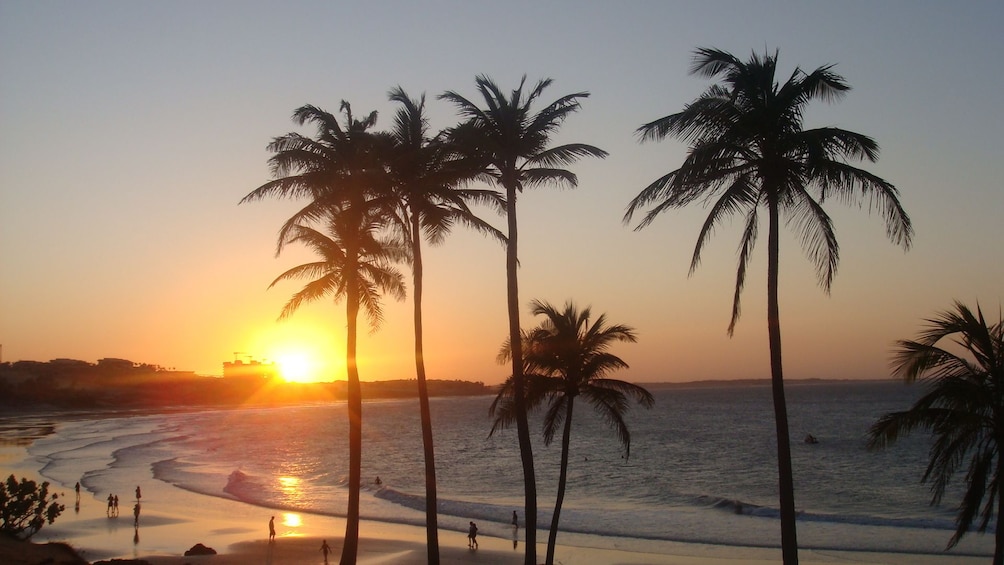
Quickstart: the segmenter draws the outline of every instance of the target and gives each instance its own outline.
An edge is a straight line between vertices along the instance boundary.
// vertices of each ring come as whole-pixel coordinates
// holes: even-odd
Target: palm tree
[[[465,189],[458,186],[478,172],[454,159],[450,147],[440,139],[429,139],[424,95],[417,101],[410,98],[400,86],[390,90],[389,99],[400,104],[391,133],[394,145],[388,164],[393,184],[399,195],[399,229],[410,246],[413,283],[414,323],[414,345],[425,463],[427,552],[429,565],[439,564],[436,472],[430,407],[424,360],[422,312],[423,284],[422,235],[432,244],[440,243],[455,224],[459,222],[504,239],[500,232],[476,217],[468,206],[468,202],[500,204],[497,191]]]
[[[343,565],[355,563],[358,546],[362,440],[361,427],[362,409],[361,390],[355,352],[357,339],[356,320],[360,304],[372,314],[375,302],[360,274],[366,267],[366,257],[379,257],[375,234],[385,228],[393,201],[385,160],[390,143],[390,137],[367,131],[376,124],[376,111],[361,120],[354,119],[350,105],[343,101],[340,110],[344,113],[345,122],[343,127],[334,115],[309,105],[297,109],[292,117],[301,125],[310,122],[318,128],[314,139],[293,132],[276,138],[267,147],[275,154],[269,159],[274,179],[257,188],[242,199],[241,203],[272,197],[310,198],[310,202],[285,223],[280,231],[277,255],[285,244],[294,240],[308,242],[297,238],[309,223],[327,221],[337,232],[337,243],[343,247],[344,263],[342,267],[344,286],[336,296],[345,296],[347,313],[346,361],[347,371],[347,406],[349,421],[349,492],[345,537],[341,559]]]
[[[768,234],[767,319],[778,456],[782,550],[785,564],[797,563],[794,493],[788,427],[783,383],[778,288],[779,233],[782,220],[792,227],[816,267],[820,284],[828,293],[839,260],[838,246],[831,219],[821,206],[829,196],[850,203],[862,197],[883,214],[890,239],[908,249],[912,234],[911,222],[899,202],[897,189],[885,180],[848,163],[848,159],[876,161],[879,145],[868,136],[832,127],[803,129],[802,117],[806,105],[814,99],[836,100],[851,88],[826,65],[807,74],[798,68],[779,86],[775,77],[777,55],[752,56],[747,63],[722,50],[698,48],[691,73],[721,80],[680,111],[639,127],[642,142],[675,136],[691,144],[683,165],[647,186],[630,202],[623,221],[630,222],[635,212],[650,207],[635,229],[645,228],[662,212],[698,201],[714,202],[699,234],[689,270],[692,274],[699,264],[702,250],[716,227],[737,213],[744,220],[731,319],[727,332],[732,335],[740,314],[740,296],[759,231],[761,208],[766,210]]]
[[[921,481],[931,481],[932,504],[938,504],[956,471],[968,461],[965,492],[956,516],[956,530],[945,549],[953,548],[967,532],[979,513],[979,532],[985,532],[996,512],[995,552],[993,562],[998,565],[1004,563],[1004,459],[1000,451],[1004,446],[1004,316],[995,324],[989,326],[977,304],[976,314],[960,302],[955,302],[953,311],[947,311],[928,321],[929,327],[914,340],[900,340],[892,362],[894,375],[909,384],[921,379],[928,385],[925,393],[909,410],[885,414],[869,430],[869,448],[883,448],[918,428],[930,431],[934,438],[930,451],[930,460]],[[947,342],[952,351],[941,346]]]
[[[633,328],[623,325],[607,325],[605,314],[591,322],[591,308],[579,310],[569,301],[561,311],[547,303],[534,300],[531,304],[533,315],[547,317],[540,325],[523,336],[525,375],[528,380],[526,404],[529,410],[548,402],[543,422],[544,445],[550,445],[558,429],[562,427],[560,471],[556,500],[549,534],[546,563],[553,564],[559,520],[567,482],[567,472],[572,421],[575,398],[580,397],[594,408],[616,432],[628,458],[630,454],[630,433],[623,416],[630,407],[628,396],[648,409],[654,404],[654,398],[646,389],[628,382],[605,377],[611,372],[628,368],[627,362],[607,351],[614,342],[637,342]],[[491,405],[490,412],[495,420],[489,435],[512,424],[515,417],[513,380],[508,379]],[[506,342],[499,356],[500,363],[511,360],[511,342]]]
[[[518,258],[518,238],[516,208],[517,195],[525,188],[551,184],[572,187],[577,186],[577,177],[563,167],[585,156],[606,157],[606,152],[590,145],[572,144],[549,147],[550,138],[569,115],[580,108],[580,99],[588,97],[588,93],[580,92],[563,96],[534,113],[531,108],[552,81],[548,79],[540,80],[528,93],[524,93],[526,76],[508,96],[487,76],[481,75],[474,80],[485,105],[484,109],[455,92],[447,91],[439,97],[451,101],[466,121],[451,130],[449,136],[457,148],[484,165],[484,173],[505,190],[507,301],[510,340],[512,344],[512,375],[515,404],[515,418],[524,478],[525,498],[526,546],[525,565],[536,565],[536,489],[531,442],[524,401],[523,355],[521,350],[517,272]]]

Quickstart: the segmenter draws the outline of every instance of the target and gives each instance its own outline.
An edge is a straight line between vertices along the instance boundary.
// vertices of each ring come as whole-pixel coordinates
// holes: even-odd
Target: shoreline
[[[155,565],[209,564],[224,565],[262,561],[275,565],[286,563],[324,563],[319,549],[322,538],[335,550],[329,561],[338,561],[346,520],[337,516],[268,508],[228,498],[196,493],[153,478],[152,469],[142,464],[126,468],[123,476],[130,484],[122,486],[122,517],[108,518],[103,496],[84,491],[79,509],[73,506],[72,487],[40,476],[44,461],[28,454],[25,440],[0,445],[0,462],[6,475],[12,473],[39,481],[49,481],[67,508],[54,524],[45,526],[33,539],[36,546],[50,541],[70,544],[88,562],[112,559],[144,559]],[[598,565],[648,564],[652,565],[766,563],[780,562],[780,548],[741,546],[628,538],[561,532],[556,551],[556,563],[594,563]],[[425,529],[420,526],[362,519],[360,526],[359,562],[374,565],[397,563],[409,565],[426,562]],[[523,563],[523,531],[518,532],[514,542],[505,523],[480,522],[479,551],[467,551],[465,532],[444,528],[442,515],[439,532],[441,563]],[[850,561],[886,565],[937,565],[985,563],[987,556],[921,553],[897,553],[839,549],[801,549],[799,558],[805,563],[838,563]],[[137,484],[142,485],[143,494],[139,527],[133,527],[131,493]],[[218,551],[218,555],[209,557],[184,557],[184,552],[199,542]],[[274,547],[267,544],[267,522],[275,514],[279,539]],[[547,531],[538,531],[538,556],[541,561],[546,553]]]
[[[151,479],[143,484],[142,512],[136,528],[130,516],[107,518],[103,501],[91,496],[83,497],[79,512],[69,507],[54,524],[45,526],[35,537],[34,542],[61,542],[71,545],[86,562],[115,559],[143,559],[154,565],[237,565],[259,561],[273,565],[324,563],[320,548],[323,539],[333,548],[329,563],[339,561],[345,518],[267,509],[237,501],[196,494]],[[580,534],[561,534],[555,555],[556,564],[588,563],[598,565],[734,565],[739,564],[762,565],[780,563],[781,549],[672,542],[649,543],[629,538],[609,539]],[[358,563],[365,565],[419,565],[427,562],[425,527],[361,519]],[[439,528],[439,541],[442,565],[461,565],[482,563],[521,565],[524,556],[523,531],[518,531],[515,541],[494,535],[478,534],[479,550],[468,550],[466,533]],[[944,555],[801,549],[800,561],[809,564],[858,563],[880,565],[974,565],[987,561],[983,556]],[[212,556],[185,557],[183,553],[198,542],[219,552]],[[267,542],[267,522],[273,514],[276,518],[277,539],[273,545]],[[538,557],[541,562],[546,552],[546,531],[538,532]]]

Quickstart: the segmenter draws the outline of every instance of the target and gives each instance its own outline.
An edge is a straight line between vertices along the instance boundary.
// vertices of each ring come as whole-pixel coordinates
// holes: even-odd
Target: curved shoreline
[[[291,508],[271,508],[250,503],[225,494],[213,495],[187,489],[156,479],[152,468],[141,465],[122,470],[124,480],[143,484],[143,511],[140,527],[133,530],[132,521],[126,518],[111,520],[105,514],[103,501],[88,493],[78,513],[69,507],[54,525],[45,527],[36,538],[40,541],[54,540],[67,542],[81,550],[83,557],[90,560],[115,558],[180,556],[195,543],[203,543],[223,553],[239,550],[242,544],[253,543],[271,514],[296,515],[300,523],[279,534],[294,540],[302,538],[328,539],[330,545],[342,536],[345,519],[334,513],[317,514]],[[568,563],[571,556],[589,555],[588,562],[592,563],[608,552],[614,553],[611,563],[681,563],[680,558],[706,557],[719,562],[778,562],[780,550],[772,546],[728,545],[703,541],[679,541],[613,536],[561,531],[558,556]],[[931,563],[936,564],[984,562],[988,554],[970,551],[966,544],[949,554],[839,548],[810,543],[806,535],[801,550],[809,561],[829,562],[827,555],[853,556],[867,563]],[[416,551],[424,557],[425,528],[412,522],[393,522],[369,518],[362,521],[361,534],[378,546],[400,546],[390,542],[410,542],[409,552]],[[522,534],[515,540],[519,550],[514,552],[506,523],[485,521],[479,539],[484,539],[483,549],[493,548],[522,555]],[[48,480],[60,489],[67,488],[57,481],[41,477],[40,458],[28,455],[26,446],[7,444],[7,451],[23,454],[16,462],[20,473],[35,479]],[[448,520],[440,520],[441,548],[445,551],[453,545],[466,546],[466,535],[462,527],[451,527]],[[129,492],[136,484],[131,484],[119,492]],[[545,531],[537,539],[546,540]]]

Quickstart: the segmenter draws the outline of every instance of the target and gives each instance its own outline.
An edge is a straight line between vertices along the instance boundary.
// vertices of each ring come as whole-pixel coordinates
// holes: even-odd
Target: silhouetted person
[[[119,517],[119,499],[117,495],[116,494],[113,498],[113,513],[115,517]]]
[[[109,494],[107,500],[107,509],[106,514],[110,517],[111,517],[113,508],[114,498],[112,494]]]
[[[320,550],[323,555],[325,564],[329,563],[328,562],[328,556],[331,550],[330,546],[328,545],[326,540],[322,540],[322,544]]]
[[[134,514],[134,525],[138,527],[138,523],[140,514],[140,504],[137,502],[134,506],[133,512]]]
[[[478,549],[478,543],[476,538],[478,529],[476,525],[473,521],[469,521],[469,532],[468,536],[469,540],[469,548],[474,549]]]
[[[135,490],[136,499],[138,502],[141,498],[141,491],[140,486],[137,486]]]
[[[382,482],[379,476],[376,476],[375,480],[375,484],[378,486],[382,485]]]
[[[512,516],[512,524],[514,528],[518,528],[518,516],[516,511],[514,509]]]
[[[272,516],[269,521],[269,542],[273,542],[276,534],[275,529],[274,520],[274,516]]]
[[[80,483],[76,481],[75,488],[76,498],[76,502],[79,506],[80,500]]]

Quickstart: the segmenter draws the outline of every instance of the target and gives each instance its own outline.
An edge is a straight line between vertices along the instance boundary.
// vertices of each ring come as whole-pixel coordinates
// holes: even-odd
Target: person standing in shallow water
[[[274,516],[272,516],[269,521],[268,528],[269,526],[269,543],[273,542],[276,534],[275,530],[274,521]]]

